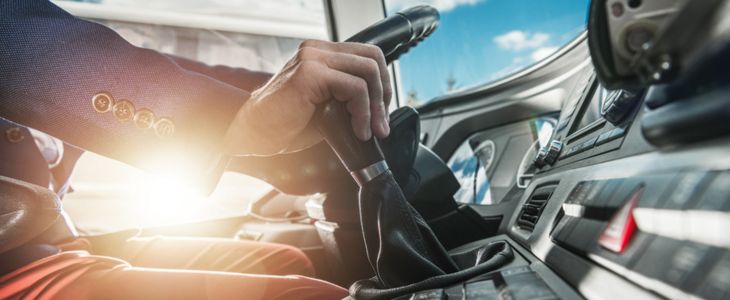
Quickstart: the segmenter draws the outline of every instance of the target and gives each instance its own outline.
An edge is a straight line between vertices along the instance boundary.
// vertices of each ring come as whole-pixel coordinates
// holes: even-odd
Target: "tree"
[[[447,93],[452,91],[455,90],[457,82],[454,76],[452,71],[446,81],[446,91]]]
[[[418,107],[421,103],[422,102],[418,99],[417,92],[414,88],[411,88],[408,92],[407,94],[406,105],[413,107]]]

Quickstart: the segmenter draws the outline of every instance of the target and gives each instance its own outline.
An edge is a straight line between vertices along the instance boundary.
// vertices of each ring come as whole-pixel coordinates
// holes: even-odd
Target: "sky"
[[[530,65],[546,57],[576,37],[585,29],[589,0],[385,0],[388,12],[392,13],[411,6],[421,4],[429,4],[439,9],[441,16],[439,28],[428,38],[414,49],[400,58],[400,68],[402,99],[407,99],[409,93],[415,92],[418,103],[411,103],[418,105],[423,104],[436,97],[447,93],[449,78],[454,81],[452,91],[464,89],[496,80]]]

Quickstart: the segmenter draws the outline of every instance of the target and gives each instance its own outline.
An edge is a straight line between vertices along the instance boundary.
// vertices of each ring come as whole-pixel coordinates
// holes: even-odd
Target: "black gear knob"
[[[319,106],[315,114],[314,124],[348,170],[360,187],[358,198],[360,219],[367,256],[382,286],[393,287],[411,284],[432,277],[454,272],[458,269],[425,221],[420,215],[407,201],[400,187],[389,170],[377,141],[374,137],[367,141],[362,141],[357,138],[351,125],[351,117],[344,102],[332,101]]]
[[[351,124],[351,118],[350,114],[347,110],[345,103],[337,101],[331,101],[318,107],[314,117],[316,127],[330,146],[335,152],[347,169],[360,184],[383,172],[387,169],[381,149],[375,137],[367,141],[360,140],[355,134]]]

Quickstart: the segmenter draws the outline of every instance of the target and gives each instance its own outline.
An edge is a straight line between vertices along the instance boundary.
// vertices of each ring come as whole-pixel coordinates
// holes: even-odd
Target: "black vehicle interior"
[[[729,77],[722,66],[730,65],[730,1],[659,1],[595,0],[591,3],[588,31],[541,62],[497,82],[443,96],[417,109],[402,107],[391,113],[391,135],[382,141],[359,142],[349,130],[346,108],[335,103],[319,108],[317,126],[327,141],[304,151],[270,157],[247,157],[234,162],[236,169],[269,182],[278,189],[253,204],[249,216],[143,230],[143,235],[217,236],[286,243],[302,248],[312,259],[321,278],[350,288],[357,299],[467,299],[698,298],[721,299],[730,297],[730,238],[724,231],[730,224],[730,120]],[[390,63],[438,28],[438,11],[421,5],[384,19],[349,39],[381,46]],[[474,173],[457,172],[464,160],[477,164]],[[631,14],[618,13],[616,5],[637,5]],[[459,149],[468,149],[471,154],[457,160]],[[293,212],[292,206],[306,207],[306,212]],[[548,139],[540,138],[542,130],[548,130]]]
[[[326,134],[328,142],[362,188],[358,199],[353,185],[329,180],[331,186],[346,187],[308,204],[334,273],[344,286],[356,281],[351,290],[359,298],[452,299],[515,298],[520,299],[641,297],[646,298],[726,298],[730,254],[721,229],[730,202],[726,180],[727,126],[721,122],[729,104],[723,99],[727,76],[716,67],[728,59],[728,29],[722,17],[729,7],[723,0],[691,5],[681,2],[637,8],[645,14],[671,9],[671,13],[647,20],[639,14],[617,16],[614,6],[622,1],[592,1],[588,31],[543,62],[499,82],[449,95],[419,108],[417,113],[405,107],[393,112],[393,136],[381,142],[386,157],[399,188],[380,181],[364,182],[354,173],[381,160],[376,145],[349,146],[346,132]],[[461,147],[470,148],[478,170],[470,175],[476,184],[466,187],[454,168],[454,153]],[[483,205],[485,194],[479,191],[479,176],[488,177],[490,205]],[[541,125],[550,124],[550,139],[540,140]],[[385,53],[394,53],[382,40],[366,40],[382,47]],[[712,15],[701,24],[689,23],[699,14]],[[455,201],[455,193],[467,193],[471,202]],[[411,38],[402,40],[408,47],[421,31],[411,31]],[[397,15],[379,24],[392,24],[404,15]],[[332,121],[321,126],[324,132],[336,127]],[[677,42],[677,34],[693,43]]]
[[[402,201],[402,197],[382,186],[378,195],[367,194],[369,186],[361,184],[360,215],[367,254],[376,276],[368,281],[358,281],[351,289],[358,298],[400,297],[413,299],[512,298],[524,299],[547,298],[685,297],[722,298],[727,296],[728,253],[720,229],[704,227],[721,224],[729,199],[724,169],[727,126],[714,120],[727,112],[727,101],[722,100],[727,79],[715,66],[728,58],[727,28],[722,19],[728,5],[722,1],[697,5],[671,4],[674,13],[655,20],[649,36],[633,23],[636,16],[617,17],[611,9],[616,1],[593,1],[588,33],[559,51],[551,60],[490,86],[453,95],[420,108],[420,126],[414,129],[421,141],[410,176],[397,182],[407,191],[412,179],[418,182],[416,192],[404,193],[432,230],[411,230],[414,235],[398,234],[415,214],[405,208],[394,214],[384,206]],[[494,205],[456,204],[452,194],[458,190],[451,170],[445,162],[466,142],[485,168],[520,162],[504,190],[492,193]],[[339,227],[344,221],[325,217],[318,220],[321,235],[333,240],[334,254],[346,265],[352,265],[343,253],[357,252],[351,243],[340,242],[358,235],[356,225]],[[553,119],[554,129],[549,142],[541,146],[534,134],[530,140],[520,124],[538,118]],[[353,151],[331,140],[342,140],[342,132],[326,138],[351,172],[377,162],[372,159],[350,168],[350,162],[377,152],[375,148],[351,158]],[[382,245],[374,260],[367,223],[378,220],[381,244],[396,234],[406,242]],[[397,252],[410,252],[421,240],[419,261],[404,259]],[[717,12],[703,23],[688,25],[688,20],[709,12]],[[691,47],[676,41],[675,31],[694,42]],[[414,148],[409,139],[385,142],[406,144],[404,154]],[[622,25],[626,41],[611,38]],[[369,212],[379,202],[380,215]],[[563,97],[550,106],[554,94]],[[660,8],[647,6],[645,14]],[[511,137],[506,141],[497,141],[500,136]],[[431,231],[439,240],[430,241]]]

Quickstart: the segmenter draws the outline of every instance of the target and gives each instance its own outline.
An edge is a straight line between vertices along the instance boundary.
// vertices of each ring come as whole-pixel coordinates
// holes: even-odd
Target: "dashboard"
[[[599,84],[592,66],[582,67],[574,79],[574,87],[567,95],[559,115],[535,118],[482,131],[467,137],[447,162],[463,186],[456,195],[456,201],[484,207],[501,203],[507,191],[502,184],[508,183],[514,188],[520,179],[526,179],[515,213],[509,217],[506,236],[489,238],[507,239],[524,248],[524,256],[535,255],[534,269],[543,264],[551,271],[540,276],[557,275],[585,298],[703,298],[718,299],[730,296],[730,238],[724,231],[730,224],[730,141],[722,138],[684,146],[663,147],[646,138],[645,130],[653,115],[662,111],[645,105],[659,95],[655,88],[631,92],[620,90],[609,91]],[[509,180],[495,175],[495,170],[509,175]],[[572,298],[564,293],[560,298]]]

